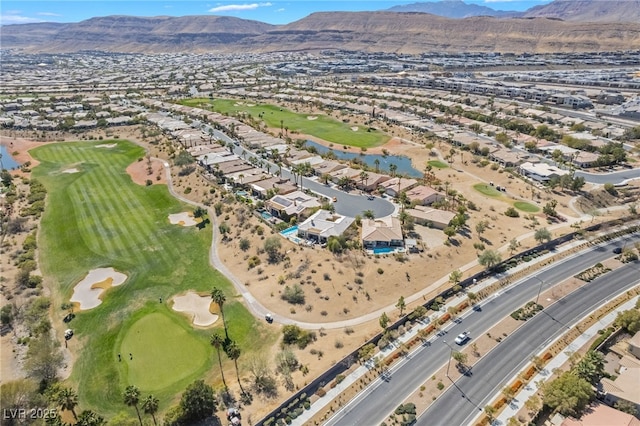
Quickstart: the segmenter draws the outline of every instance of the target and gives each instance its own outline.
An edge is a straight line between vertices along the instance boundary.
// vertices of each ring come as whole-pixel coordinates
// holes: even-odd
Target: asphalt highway
[[[591,282],[554,304],[524,323],[520,328],[505,339],[499,345],[480,360],[473,368],[471,376],[463,376],[436,401],[418,420],[416,425],[468,425],[496,393],[500,391],[516,373],[526,365],[531,357],[536,354],[554,339],[566,332],[577,321],[604,304],[611,295],[619,293],[639,283],[640,264],[628,264]]]
[[[484,300],[480,305],[481,311],[471,311],[447,329],[445,335],[431,340],[428,345],[423,345],[391,369],[389,373],[364,390],[330,419],[325,425],[369,425],[380,424],[401,403],[413,392],[440,369],[448,360],[451,350],[443,340],[455,348],[454,338],[463,331],[469,331],[472,339],[487,332],[504,317],[531,300],[535,300],[538,293],[612,256],[613,248],[640,241],[640,235],[633,235],[621,240],[590,248],[576,255],[556,263],[540,271],[535,275],[519,281],[518,285]],[[486,391],[486,395],[465,392],[466,398],[458,392],[449,391],[437,401],[433,413],[429,410],[420,420],[421,424],[438,425],[459,425],[476,410],[476,403],[487,395],[493,395],[493,386],[490,381],[486,388],[481,388],[478,392]],[[614,294],[620,286],[631,285],[620,281],[608,284],[614,275],[608,273],[603,280],[595,280],[575,293],[589,295],[582,302],[588,311],[601,302],[600,294]],[[570,309],[576,302],[565,300],[556,304],[554,310],[547,309],[533,318],[542,318],[550,314],[564,325],[570,323],[571,310],[561,316],[555,309]],[[517,352],[497,357],[491,353],[488,364],[500,365],[506,362],[520,362],[528,360],[531,354]],[[545,328],[535,329],[536,338],[544,342],[553,336],[556,331]],[[474,367],[472,376],[463,382],[484,381],[481,370]],[[637,264],[631,264],[626,269],[636,268],[630,278],[635,280],[640,268]],[[508,337],[499,346],[509,347],[516,338]],[[530,351],[538,347],[539,343],[531,347]],[[513,368],[504,368],[506,373]],[[441,402],[446,396],[447,403]]]

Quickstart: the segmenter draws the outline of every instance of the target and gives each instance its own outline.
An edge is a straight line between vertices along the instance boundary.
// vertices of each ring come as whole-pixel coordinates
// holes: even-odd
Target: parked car
[[[376,198],[372,195],[370,195],[366,198],[369,200],[373,200]]]
[[[622,252],[622,248],[618,247],[617,247],[613,249],[613,253],[616,254],[621,254]]]
[[[466,331],[457,336],[455,340],[455,343],[459,345],[463,345],[464,344],[470,339],[469,333],[470,332]]]

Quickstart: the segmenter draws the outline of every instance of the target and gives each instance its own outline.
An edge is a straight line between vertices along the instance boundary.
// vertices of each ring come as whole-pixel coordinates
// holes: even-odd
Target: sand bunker
[[[315,116],[307,116],[307,119],[310,120],[315,120],[319,117]]]
[[[125,282],[128,277],[124,274],[116,271],[112,268],[100,268],[89,271],[87,276],[74,287],[74,291],[70,301],[79,304],[80,310],[85,310],[94,308],[100,305],[102,301],[100,297],[104,291],[113,286],[118,286]]]
[[[193,226],[197,224],[193,217],[191,212],[180,212],[182,213],[173,214],[169,215],[169,219],[171,224],[177,224],[183,226]]]
[[[172,309],[178,312],[183,312],[190,315],[193,324],[197,326],[206,327],[215,323],[218,319],[218,315],[211,313],[210,308],[213,302],[209,296],[201,296],[191,290],[184,295],[174,297]]]
[[[113,148],[117,146],[117,143],[113,143],[111,144],[104,144],[96,145],[97,148]]]
[[[72,174],[77,173],[80,171],[76,168],[68,168],[70,169],[63,170],[62,173]]]

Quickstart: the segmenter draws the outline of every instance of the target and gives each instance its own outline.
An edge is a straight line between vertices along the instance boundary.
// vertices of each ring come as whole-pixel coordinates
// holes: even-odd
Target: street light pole
[[[450,380],[451,379],[449,375],[450,364],[453,352],[453,348],[450,346],[446,340],[443,340],[443,341],[450,349],[450,354],[448,360],[447,368],[446,373],[446,378],[447,376]]]
[[[540,286],[539,286],[535,302],[537,306],[539,298],[541,292],[542,286],[544,283],[544,281],[540,278],[536,276],[534,276],[532,277],[540,281]]]

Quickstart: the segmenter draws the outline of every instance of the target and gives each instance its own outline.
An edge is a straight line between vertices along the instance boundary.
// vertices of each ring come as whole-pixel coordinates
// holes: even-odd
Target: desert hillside
[[[530,52],[534,53],[611,51],[636,49],[640,47],[640,22],[587,23],[546,18],[522,18],[502,19],[490,17],[474,17],[463,19],[451,19],[423,13],[397,13],[388,12],[318,12],[292,23],[279,26],[236,18],[215,16],[153,17],[111,16],[91,19],[72,24],[49,24],[11,25],[0,27],[2,48],[20,48],[30,52],[71,52],[85,50],[138,53],[182,52],[203,53],[268,52],[331,49],[343,49],[376,52],[416,53],[429,52]]]

